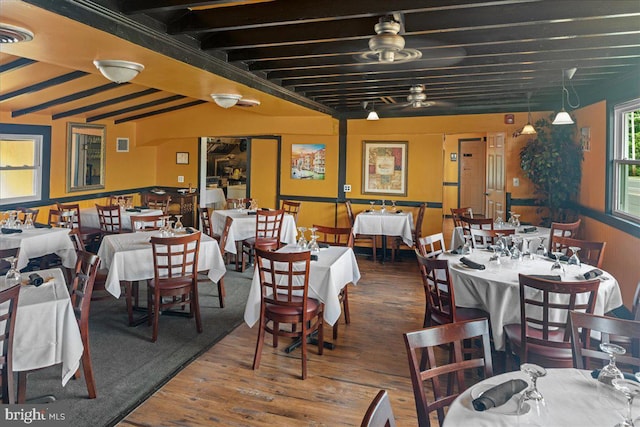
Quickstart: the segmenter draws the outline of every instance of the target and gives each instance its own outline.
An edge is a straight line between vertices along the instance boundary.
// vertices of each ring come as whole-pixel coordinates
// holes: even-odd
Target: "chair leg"
[[[255,352],[254,356],[253,369],[258,369],[260,362],[262,350],[266,332],[264,316],[262,316],[260,322],[258,335]]]
[[[346,324],[350,324],[350,313],[349,308],[348,289],[348,285],[344,285],[346,286],[343,289],[343,307],[345,318],[345,322]]]
[[[127,282],[123,282],[125,286],[125,291],[126,297],[125,295],[128,316],[129,326],[133,326],[134,321],[133,320],[133,313],[132,290],[132,286],[133,286],[132,282],[125,281]]]
[[[191,303],[191,312],[195,315],[196,319],[196,325],[198,333],[203,333],[203,328],[201,318],[200,310],[198,293],[197,286],[197,279],[193,284],[191,291],[191,295],[190,299]]]
[[[158,293],[154,291],[153,300],[153,307],[152,311],[153,316],[152,329],[153,327],[151,341],[156,343],[158,333],[159,317],[160,311],[160,307],[161,299]]]
[[[375,236],[373,236],[372,239],[372,254],[374,262],[377,258],[377,254],[376,252],[377,246],[377,240]]]
[[[88,335],[87,330],[86,332],[82,334],[82,338],[84,349],[82,356],[81,363],[83,368],[85,380],[89,397],[91,399],[95,399],[97,396],[96,385],[92,365]]]
[[[302,380],[306,379],[307,375],[307,322],[303,321],[302,323],[301,340],[301,349],[302,371]]]
[[[17,403],[20,404],[24,404],[26,401],[26,390],[27,376],[27,372],[25,371],[19,371],[18,374],[17,398]]]
[[[218,290],[220,307],[224,309],[224,298],[226,293],[225,291],[224,282],[224,278],[221,278],[218,282],[217,287],[218,285]]]

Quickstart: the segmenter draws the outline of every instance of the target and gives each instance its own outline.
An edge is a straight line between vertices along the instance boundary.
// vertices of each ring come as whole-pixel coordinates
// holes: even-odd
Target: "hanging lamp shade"
[[[379,120],[379,117],[376,111],[375,110],[371,110],[368,115],[366,120]]]

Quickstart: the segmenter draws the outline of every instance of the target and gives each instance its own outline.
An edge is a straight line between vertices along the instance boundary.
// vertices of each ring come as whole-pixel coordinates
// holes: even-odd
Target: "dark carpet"
[[[157,343],[150,342],[151,328],[146,322],[136,327],[128,327],[124,297],[91,302],[90,343],[98,397],[89,400],[83,375],[79,380],[71,379],[63,389],[61,384],[60,365],[29,373],[27,385],[27,400],[47,394],[53,394],[57,400],[46,405],[49,412],[64,412],[65,424],[72,427],[101,426],[113,426],[193,360],[233,330],[242,322],[253,270],[249,269],[244,274],[228,270],[225,279],[225,308],[219,308],[217,287],[208,281],[199,283],[200,305],[204,331],[198,335],[195,325],[195,319],[171,316],[161,316]],[[141,286],[141,302],[147,299],[142,289],[147,286]]]

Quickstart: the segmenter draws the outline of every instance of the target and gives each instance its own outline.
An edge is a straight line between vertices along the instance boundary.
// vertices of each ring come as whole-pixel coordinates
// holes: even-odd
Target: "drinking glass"
[[[370,211],[372,213],[374,213],[374,209],[375,201],[373,201],[373,200],[369,202],[371,206]]]
[[[602,368],[597,378],[597,390],[598,398],[602,403],[608,407],[616,406],[620,403],[618,402],[619,394],[614,391],[612,383],[614,379],[623,379],[624,376],[620,369],[616,366],[616,355],[622,355],[626,353],[626,349],[619,345],[611,343],[601,343],[599,346],[600,350],[609,355],[609,364]]]
[[[465,241],[463,246],[461,250],[461,254],[464,255],[468,255],[473,252],[472,251],[472,236],[468,235],[463,235]]]
[[[308,247],[311,252],[319,252],[320,250],[319,246],[317,242],[318,235],[316,233],[317,228],[313,227],[309,228],[311,232],[311,237],[310,235],[311,240],[309,243]]]
[[[520,227],[520,221],[519,219],[521,215],[520,214],[512,213],[513,222],[512,224],[516,229]]]
[[[396,212],[397,208],[396,205],[396,201],[394,200],[391,201],[392,205],[391,211],[392,210],[394,212]]]
[[[539,236],[540,241],[538,246],[536,250],[536,254],[537,254],[543,258],[547,256],[547,249],[545,245],[544,246],[545,237],[541,236],[540,238]]]
[[[184,227],[182,222],[181,221],[181,217],[184,215],[180,215],[176,214],[175,217],[176,217],[176,221],[174,227],[174,231],[179,232],[184,230]]]
[[[528,259],[533,259],[534,252],[532,251],[530,246],[531,242],[531,239],[527,238],[523,238],[522,251],[523,258]]]
[[[381,213],[385,213],[386,209],[385,200],[383,199],[381,203]]]
[[[581,248],[572,246],[573,247],[569,247],[572,253],[571,257],[567,260],[568,268],[569,268],[577,273],[579,273],[581,266],[581,262],[578,256],[578,253]]]
[[[511,253],[511,258],[518,261],[522,261],[523,257],[523,240],[522,238],[518,236],[514,236],[512,240],[513,242]]]
[[[614,427],[634,427],[634,423],[632,419],[632,406],[634,397],[640,394],[640,383],[635,381],[631,380],[616,378],[612,382],[613,387],[620,392],[626,397],[627,403],[627,408],[625,417],[624,421],[619,423]]]
[[[496,218],[494,222],[495,229],[496,228],[503,228],[504,224],[504,220],[502,218],[503,211],[499,210],[496,210],[497,217]]]
[[[33,229],[34,227],[33,218],[33,214],[29,212],[25,214],[25,219],[24,228],[27,229]]]
[[[305,236],[305,232],[308,228],[300,226],[302,227],[298,227],[299,234],[299,238],[297,242],[297,246],[301,249],[306,249],[307,247],[307,242]]]
[[[544,398],[537,388],[537,379],[546,375],[546,370],[542,367],[534,364],[526,363],[521,365],[520,370],[528,375],[530,379],[529,387],[522,394],[519,399],[518,406],[518,426],[536,426],[545,427],[549,425],[549,414],[547,405]]]
[[[5,288],[10,288],[21,283],[21,276],[19,270],[17,269],[17,265],[18,257],[9,257],[9,258],[4,259],[10,263],[10,267],[5,276]]]
[[[559,273],[564,276],[565,271],[564,267],[561,263],[559,258],[565,254],[559,251],[555,252],[554,250],[553,254],[555,258],[554,262],[551,267],[551,272],[554,273]]]

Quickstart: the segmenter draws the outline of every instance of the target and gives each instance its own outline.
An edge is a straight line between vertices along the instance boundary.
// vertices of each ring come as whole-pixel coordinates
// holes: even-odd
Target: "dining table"
[[[22,274],[23,281],[20,288],[13,341],[13,368],[15,372],[35,370],[58,364],[62,365],[61,374],[61,383],[64,387],[80,366],[80,362],[84,349],[78,325],[71,302],[64,275],[62,270],[58,268],[28,272],[31,274],[38,274],[45,282],[39,286],[31,285],[26,274]],[[4,277],[0,277],[0,290],[4,285]],[[4,308],[0,306],[0,312]]]
[[[143,216],[147,215],[151,216],[156,215],[162,215],[163,211],[159,209],[133,208],[127,208],[121,207],[120,211],[121,221],[121,226],[123,230],[131,231],[133,228],[131,222],[131,216]],[[95,207],[86,208],[80,209],[80,217],[82,226],[85,227],[100,229],[100,223],[98,213]]]
[[[551,229],[547,227],[526,225],[515,227],[507,223],[499,227],[494,227],[495,231],[500,232],[500,230],[515,230],[514,234],[517,236],[522,238],[529,246],[529,250],[535,250],[538,246],[541,238],[545,238],[545,246],[548,247]],[[463,227],[458,226],[453,229],[449,248],[454,249],[462,247],[465,243]]]
[[[405,212],[401,210],[381,210],[367,210],[359,213],[355,218],[352,231],[354,236],[359,234],[368,235],[380,235],[382,240],[382,262],[386,257],[386,237],[393,236],[401,237],[403,243],[410,247],[413,247],[413,218],[411,212]]]
[[[341,306],[339,296],[343,287],[350,283],[357,284],[361,276],[353,249],[349,247],[337,246],[331,246],[327,248],[321,248],[318,252],[314,252],[318,259],[310,261],[309,282],[309,297],[317,299],[325,305],[323,318],[325,322],[332,326],[339,318],[341,314]],[[261,286],[259,276],[259,269],[255,268],[254,273],[244,313],[244,320],[249,327],[253,327],[260,318],[261,293]],[[278,250],[278,252],[294,252],[302,250],[296,245],[288,245]]]
[[[536,255],[519,260],[505,256],[499,257],[500,264],[490,260],[493,252],[483,249],[474,249],[471,254],[465,255],[466,258],[485,267],[485,269],[470,268],[461,262],[462,255],[452,253],[447,251],[438,257],[448,261],[450,275],[454,286],[456,306],[481,309],[489,313],[494,347],[500,351],[505,349],[503,326],[509,324],[520,323],[519,274],[534,275],[554,275],[559,274],[550,270],[554,260],[547,257]],[[623,304],[620,288],[615,278],[606,271],[601,270],[600,283],[595,305],[594,314],[601,315]],[[562,281],[585,281],[583,274],[595,268],[584,263],[579,266],[572,266],[562,263],[565,272],[560,275]]]
[[[591,371],[568,368],[547,369],[546,375],[537,379],[537,388],[548,406],[548,418],[546,426],[581,427],[585,426],[602,427],[613,427],[624,419],[625,406],[623,397],[611,404],[610,400],[601,399],[598,395],[597,380],[591,377]],[[520,371],[514,371],[485,379],[467,389],[458,396],[450,406],[442,427],[511,427],[533,422],[532,412],[528,411],[520,417],[517,416],[518,401],[520,394],[516,394],[504,404],[484,411],[473,410],[472,400],[492,386],[501,384],[512,379],[521,379],[530,383],[527,375]],[[640,415],[640,399],[636,399],[632,410],[634,418]]]
[[[208,187],[200,193],[200,206],[215,209],[223,209],[226,204],[226,198],[223,189],[218,187],[210,188]]]
[[[75,248],[72,241],[69,237],[69,228],[21,228],[20,232],[16,232],[9,234],[0,234],[0,249],[7,249],[20,248],[16,267],[20,270],[26,267],[29,263],[29,259],[41,257],[50,254],[55,254],[59,256],[64,267],[71,268],[75,267],[76,257]]]
[[[256,232],[256,211],[247,209],[225,209],[223,210],[214,210],[212,213],[212,226],[214,234],[221,235],[223,231],[227,217],[233,218],[233,222],[229,230],[227,240],[225,247],[225,251],[233,254],[238,254],[237,243],[249,238],[254,237]],[[280,236],[280,241],[288,245],[296,243],[297,230],[294,217],[289,214],[284,214],[282,222],[282,226]]]

